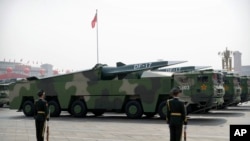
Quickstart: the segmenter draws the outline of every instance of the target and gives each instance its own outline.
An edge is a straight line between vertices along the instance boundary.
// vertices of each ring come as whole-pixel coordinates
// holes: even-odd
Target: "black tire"
[[[158,113],[160,117],[160,118],[165,120],[166,119],[167,111],[166,101],[163,101],[159,104],[158,109]]]
[[[67,110],[70,115],[72,115],[71,110],[71,108],[68,108]]]
[[[141,105],[138,101],[131,101],[127,102],[127,103],[125,107],[125,112],[128,118],[137,119],[142,117],[143,111]]]
[[[208,112],[212,109],[210,108],[208,109],[207,110],[206,108],[205,113],[210,113]]]
[[[145,114],[147,118],[151,118],[155,116],[156,113],[154,111],[153,113],[151,112],[147,113],[143,113]]]
[[[48,105],[50,112],[50,116],[52,117],[56,117],[60,116],[61,110],[61,109],[58,103],[57,102],[52,100],[53,101],[49,101],[48,104]]]
[[[87,109],[85,105],[82,101],[78,100],[76,101],[74,101],[71,106],[71,114],[75,117],[85,117],[87,113]]]
[[[105,110],[95,110],[91,112],[96,116],[100,116],[104,114]]]
[[[3,107],[4,104],[0,104],[0,107]]]
[[[30,101],[25,101],[22,106],[23,112],[25,116],[34,116],[35,106],[34,108],[34,103]]]

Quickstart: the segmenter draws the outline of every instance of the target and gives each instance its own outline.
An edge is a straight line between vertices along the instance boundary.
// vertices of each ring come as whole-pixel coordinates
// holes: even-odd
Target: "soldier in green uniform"
[[[45,127],[46,127],[45,124],[46,119],[47,121],[49,120],[48,113],[49,115],[48,109],[48,105],[46,100],[45,99],[45,94],[44,90],[40,90],[37,94],[38,94],[39,98],[40,99],[36,100],[35,105],[35,114],[34,112],[35,117],[36,133],[37,141],[44,141],[44,137]]]
[[[183,91],[178,87],[176,87],[172,89],[171,92],[173,96],[173,98],[169,100],[167,100],[167,114],[166,118],[168,125],[169,123],[170,135],[170,141],[181,141],[181,137],[182,133],[183,125],[187,126],[186,110],[184,102],[179,99],[179,94]]]

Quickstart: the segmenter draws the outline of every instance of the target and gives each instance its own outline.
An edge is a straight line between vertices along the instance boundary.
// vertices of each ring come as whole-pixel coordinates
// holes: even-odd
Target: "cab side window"
[[[199,82],[205,83],[208,82],[208,76],[198,76],[197,79],[198,83]]]
[[[177,79],[179,80],[179,82],[183,83],[187,83],[188,82],[188,78],[185,77],[184,79],[184,77],[182,78]]]

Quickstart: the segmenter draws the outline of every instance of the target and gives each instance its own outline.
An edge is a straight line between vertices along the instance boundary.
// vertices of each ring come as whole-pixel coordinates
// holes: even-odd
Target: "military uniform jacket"
[[[35,119],[41,121],[46,121],[44,120],[48,119],[48,113],[49,115],[47,101],[42,99],[38,99],[35,103],[35,111],[34,116],[35,114]]]
[[[184,102],[180,100],[178,99],[180,98],[174,98],[170,100],[167,100],[167,115],[166,119],[168,124],[173,125],[181,125],[185,124],[185,125],[187,124],[186,111],[184,104]]]

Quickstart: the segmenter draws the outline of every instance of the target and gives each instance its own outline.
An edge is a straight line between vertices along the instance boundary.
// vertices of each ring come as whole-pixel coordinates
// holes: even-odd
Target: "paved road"
[[[95,117],[90,114],[85,118],[76,118],[69,116],[66,112],[60,117],[54,118],[52,117],[49,123],[50,135],[49,141],[154,141],[169,141],[169,130],[164,120],[161,120],[157,117],[149,119],[145,118],[135,120],[126,118],[125,114],[105,114],[101,117]],[[236,107],[229,107],[223,110],[213,110],[206,114],[195,114],[189,115],[189,123],[187,131],[187,141],[229,141],[229,125],[234,124],[246,124],[250,125],[250,102]],[[17,112],[14,110],[10,110],[7,108],[0,108],[0,141],[36,141],[34,119],[31,117],[25,117],[22,112]]]

